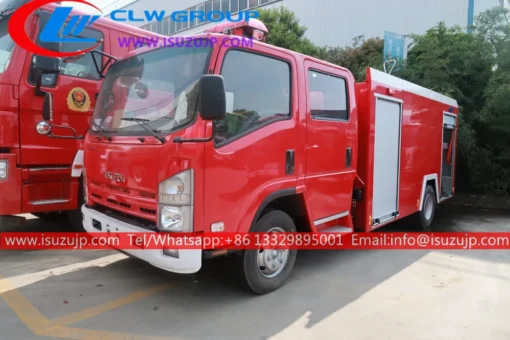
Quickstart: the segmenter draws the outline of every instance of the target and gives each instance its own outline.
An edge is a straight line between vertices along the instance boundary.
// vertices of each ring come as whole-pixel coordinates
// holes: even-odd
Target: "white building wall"
[[[272,8],[280,6],[284,6],[295,12],[301,23],[308,28],[306,34],[316,45],[343,46],[351,43],[352,39],[360,35],[367,37],[384,37],[384,30],[406,35],[414,33],[420,34],[441,21],[445,21],[448,26],[457,25],[467,29],[469,0],[391,0],[387,1],[375,0],[281,0],[264,6],[260,8]],[[164,10],[170,13],[174,11],[183,10],[199,4],[201,0],[181,0],[177,1],[159,0],[140,0],[124,8],[132,11],[142,16],[144,10]],[[475,15],[494,6],[501,5],[500,0],[474,0],[474,11]],[[216,24],[209,23],[176,33],[175,35],[187,35],[197,33]],[[132,23],[140,27],[146,23]],[[156,29],[156,24],[150,28]]]

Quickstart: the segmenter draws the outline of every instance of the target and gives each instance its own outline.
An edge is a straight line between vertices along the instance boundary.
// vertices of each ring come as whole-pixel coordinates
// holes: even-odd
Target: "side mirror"
[[[218,75],[205,75],[201,77],[199,87],[199,111],[203,120],[221,120],[225,117],[226,111],[226,95],[223,77]]]
[[[134,90],[138,97],[142,99],[147,99],[147,98],[149,94],[149,90],[147,86],[143,83],[141,82],[137,82],[139,83],[136,83]]]
[[[35,89],[36,95],[43,95],[46,93],[40,89],[43,84],[44,79],[44,85],[55,85],[56,77],[52,75],[57,75],[60,71],[59,67],[60,63],[60,58],[52,58],[41,56],[34,56],[33,69],[35,73],[36,87]],[[50,75],[49,77],[45,77],[45,75]]]
[[[45,93],[45,96],[42,109],[42,116],[45,122],[46,121],[51,121],[53,117],[53,106],[52,102],[53,96],[51,93]]]

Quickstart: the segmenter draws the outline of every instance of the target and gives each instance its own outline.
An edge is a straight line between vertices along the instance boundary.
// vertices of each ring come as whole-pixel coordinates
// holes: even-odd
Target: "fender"
[[[74,178],[78,178],[81,177],[83,169],[83,149],[79,150],[78,150],[74,159],[72,166],[72,172],[71,176]]]
[[[425,192],[427,181],[432,180],[434,180],[435,184],[436,198],[436,202],[439,203],[439,197],[438,182],[438,178],[437,174],[428,174],[430,175],[425,175],[423,179],[422,186],[421,195],[419,199],[420,200],[419,211],[422,211],[423,205],[423,197]]]
[[[256,212],[256,213],[252,221],[250,228],[252,228],[260,217],[262,213],[269,204],[279,198],[287,196],[292,196],[297,194],[297,191],[295,187],[291,188],[290,188],[278,190],[268,195],[263,201],[260,205]]]

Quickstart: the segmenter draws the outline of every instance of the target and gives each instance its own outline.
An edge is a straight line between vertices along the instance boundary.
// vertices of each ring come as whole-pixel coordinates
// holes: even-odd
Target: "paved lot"
[[[510,251],[337,251],[300,252],[291,280],[282,289],[260,298],[240,289],[230,280],[228,264],[223,258],[208,262],[200,274],[182,276],[166,273],[142,262],[110,251],[32,251],[16,252],[0,251],[0,339],[49,339],[53,338],[76,339],[299,339],[375,339],[409,340],[475,339],[510,340]],[[510,215],[453,210],[444,208],[437,212],[435,228],[441,231],[510,231]],[[49,223],[34,218],[22,226],[12,226],[8,231],[66,231],[65,223]],[[405,223],[387,230],[405,230]]]

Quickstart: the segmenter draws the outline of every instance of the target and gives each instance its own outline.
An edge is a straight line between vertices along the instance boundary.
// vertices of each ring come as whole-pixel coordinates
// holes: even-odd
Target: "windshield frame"
[[[132,59],[141,57],[147,54],[156,52],[162,50],[171,50],[171,48],[164,47],[152,48],[147,50],[122,59],[114,63],[110,66],[102,82],[99,93],[96,99],[96,103],[94,107],[94,112],[91,119],[105,119],[103,118],[96,117],[96,110],[98,110],[98,102],[103,92],[109,84],[107,81],[108,77],[115,69],[114,64],[121,62],[125,62]],[[113,130],[103,127],[102,124],[97,124],[102,127],[102,132],[114,137],[148,137],[152,136],[151,133],[143,129],[130,131],[131,126]],[[190,127],[196,123],[198,116],[198,101],[193,116],[193,118],[183,124],[175,126],[171,129],[157,132],[159,135],[164,138],[186,128]],[[215,49],[215,45],[209,45],[207,55],[205,59],[204,66],[202,71],[200,77],[207,74],[210,67],[213,54]],[[89,124],[88,132],[95,136],[100,136],[99,129],[92,124]],[[194,39],[203,39],[207,41],[208,37],[198,37]],[[153,122],[163,118],[159,118],[149,122],[146,123],[150,125]],[[134,124],[133,127],[135,127],[139,124]],[[177,96],[173,99],[176,100]],[[196,80],[199,81],[200,78]]]

